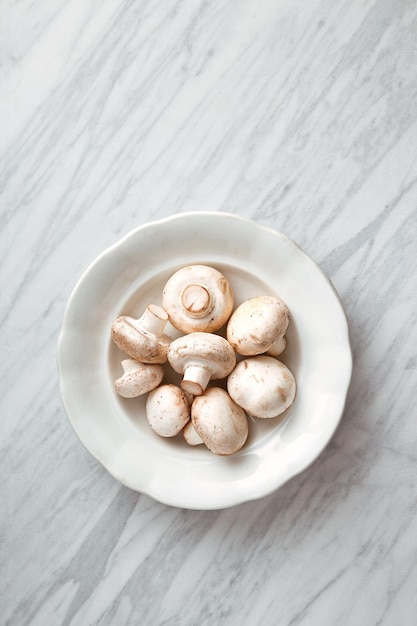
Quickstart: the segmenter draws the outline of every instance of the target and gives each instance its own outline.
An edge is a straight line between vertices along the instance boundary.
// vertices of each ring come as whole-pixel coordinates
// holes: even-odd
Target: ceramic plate
[[[95,260],[78,282],[67,305],[58,346],[58,363],[63,404],[74,430],[89,452],[121,483],[166,504],[193,509],[215,509],[228,507],[265,496],[308,467],[329,442],[341,418],[351,374],[352,363],[346,318],[339,299],[331,283],[313,261],[293,242],[284,235],[237,216],[220,213],[187,213],[147,224],[131,232]],[[180,435],[172,439],[160,438],[151,429],[144,414],[145,398],[123,399],[114,392],[113,381],[122,374],[120,363],[125,356],[111,343],[110,332],[112,321],[123,314],[139,317],[149,303],[161,304],[162,289],[169,277],[182,266],[196,263],[214,266],[229,279],[235,293],[235,305],[255,295],[275,295],[285,300],[292,318],[287,333],[287,348],[280,358],[294,374],[297,384],[295,403],[279,418],[261,420],[250,418],[250,436],[243,450],[229,457],[218,457],[202,446],[189,447]],[[167,365],[166,382],[179,381]],[[171,327],[167,334],[179,336]]]

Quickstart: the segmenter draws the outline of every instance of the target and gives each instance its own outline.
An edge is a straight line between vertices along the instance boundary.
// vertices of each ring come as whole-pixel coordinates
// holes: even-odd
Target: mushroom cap
[[[114,382],[116,392],[121,396],[127,398],[133,398],[144,394],[150,391],[159,385],[163,378],[164,372],[162,366],[158,364],[149,364],[141,363],[133,359],[125,359],[121,364],[125,373]]]
[[[181,337],[173,341],[168,350],[168,360],[171,366],[176,372],[181,374],[188,368],[200,369],[205,371],[208,375],[206,385],[209,379],[217,379],[225,377],[232,371],[236,363],[236,357],[233,349],[226,339],[218,335],[201,332],[196,332]],[[184,388],[195,395],[199,395],[205,388],[204,384],[202,389],[194,388],[192,385],[188,388]]]
[[[261,355],[252,357],[242,360],[228,377],[227,386],[228,391],[233,400],[246,411],[249,415],[260,418],[270,418],[278,416],[293,403],[296,391],[296,385],[294,377],[288,368],[281,362],[275,358]]]
[[[233,294],[231,286],[223,274],[214,268],[204,265],[191,265],[183,268],[174,273],[167,282],[163,290],[162,302],[164,308],[168,313],[171,324],[183,333],[199,332],[214,332],[226,323],[233,309]]]
[[[217,387],[213,387],[206,390],[205,394],[194,399],[191,409],[191,419],[196,432],[211,451],[218,455],[228,455],[233,454],[242,448],[247,439],[249,430],[247,417],[243,409],[236,404],[225,390]]]
[[[174,437],[180,432],[190,419],[190,406],[184,393],[178,386],[171,384],[164,384],[156,388],[149,393],[146,402],[146,415],[148,422],[153,430],[159,435],[163,437]]]
[[[289,311],[284,302],[274,296],[258,296],[245,301],[236,309],[230,318],[227,327],[227,339],[238,353],[244,356],[250,356],[264,353],[285,334],[289,321]]]
[[[118,348],[133,358],[145,363],[164,363],[167,359],[167,352],[169,344],[171,340],[167,335],[162,334],[158,335],[151,329],[146,328],[143,323],[144,314],[143,318],[136,319],[129,316],[122,316],[117,318],[112,325],[112,339]],[[154,316],[159,318],[160,323],[164,325],[168,320],[168,316],[164,309],[155,305],[149,305],[147,311],[150,310]]]

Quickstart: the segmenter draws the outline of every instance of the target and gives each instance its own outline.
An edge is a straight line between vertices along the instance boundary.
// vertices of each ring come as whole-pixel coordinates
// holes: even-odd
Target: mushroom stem
[[[194,363],[187,366],[184,370],[184,375],[181,383],[181,387],[184,391],[192,394],[196,396],[203,394],[210,380],[212,373],[208,368]]]
[[[193,283],[184,288],[181,294],[181,302],[182,306],[189,316],[197,319],[205,316],[210,313],[214,306],[211,295],[207,288],[204,285]]]
[[[164,329],[168,320],[168,316],[164,309],[154,304],[149,304],[139,321],[140,325],[145,329],[160,338],[163,334]]]
[[[192,446],[196,446],[204,443],[203,441],[195,429],[193,424],[191,420],[183,427],[183,436],[186,443]]]
[[[278,356],[285,350],[286,346],[286,339],[283,337],[281,337],[273,343],[267,351],[267,353],[271,355],[272,356]]]
[[[143,369],[144,365],[134,359],[126,359],[120,362],[123,369],[124,374],[127,374],[135,372],[139,370],[139,369]]]

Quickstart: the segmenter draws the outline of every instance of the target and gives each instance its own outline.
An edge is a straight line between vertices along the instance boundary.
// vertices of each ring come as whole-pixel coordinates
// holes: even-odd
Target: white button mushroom
[[[226,278],[217,270],[211,267],[203,265],[192,265],[183,268],[174,273],[164,287],[162,301],[163,305],[169,316],[170,321],[174,327],[185,333],[198,332],[214,332],[226,323],[233,309],[233,293],[230,285]]]
[[[190,406],[184,392],[178,386],[171,384],[165,384],[158,387],[149,393],[146,402],[146,415],[148,422],[154,431],[159,435],[163,437],[174,437],[180,432],[190,419]]]
[[[173,369],[178,373],[183,374],[181,385],[183,390],[196,396],[201,395],[205,390],[210,380],[226,377],[233,369],[236,363],[236,357],[232,347],[223,337],[214,334],[199,332],[189,334],[172,341],[168,351],[168,360]]]
[[[242,448],[248,438],[248,421],[244,410],[235,403],[224,389],[212,387],[201,396],[195,398],[191,408],[191,417],[194,428],[205,444],[212,452],[218,455],[232,455]]]
[[[204,443],[203,441],[196,431],[193,424],[191,420],[183,427],[183,435],[184,439],[188,445],[195,446],[200,445]]]
[[[250,415],[259,418],[270,418],[278,416],[293,403],[296,391],[295,379],[289,369],[281,362],[271,356],[256,356],[242,360],[236,367],[230,375],[227,382],[227,388],[232,399]]]
[[[162,333],[168,320],[168,315],[164,309],[154,304],[150,304],[145,311],[141,318],[137,319],[127,316],[121,316],[114,321],[112,327],[112,338],[118,348],[133,358],[145,363],[164,363],[167,359],[167,350],[172,339]]]
[[[227,339],[238,353],[245,356],[250,356],[264,353],[274,348],[284,335],[287,329],[289,321],[289,312],[287,306],[278,298],[271,296],[258,296],[243,302],[234,312],[229,320],[227,327]]]
[[[124,374],[115,381],[115,390],[121,396],[127,398],[133,398],[145,394],[158,386],[162,381],[164,373],[162,366],[158,364],[147,364],[139,362],[134,359],[126,359],[121,362]]]

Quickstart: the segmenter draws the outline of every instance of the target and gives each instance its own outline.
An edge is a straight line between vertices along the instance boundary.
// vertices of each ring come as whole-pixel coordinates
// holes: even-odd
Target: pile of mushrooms
[[[257,296],[245,301],[233,311],[234,301],[231,285],[224,275],[216,269],[205,265],[190,265],[175,272],[165,285],[162,295],[162,306],[150,303],[139,320],[129,316],[118,317],[112,324],[112,338],[117,347],[129,357],[121,361],[123,373],[115,382],[115,391],[124,398],[133,398],[146,394],[146,418],[153,431],[163,437],[174,437],[182,432],[185,441],[192,446],[203,444],[216,455],[232,455],[243,447],[249,435],[248,415],[254,418],[273,418],[283,413],[294,401],[296,390],[295,379],[289,369],[277,358],[287,346],[285,336],[290,318],[287,306],[279,298],[271,296]],[[168,363],[182,378],[180,386],[163,383],[164,373],[163,364]],[[184,335],[174,340],[164,333],[167,322]],[[209,382],[226,379],[227,391]],[[215,332],[226,326],[226,338]]]

